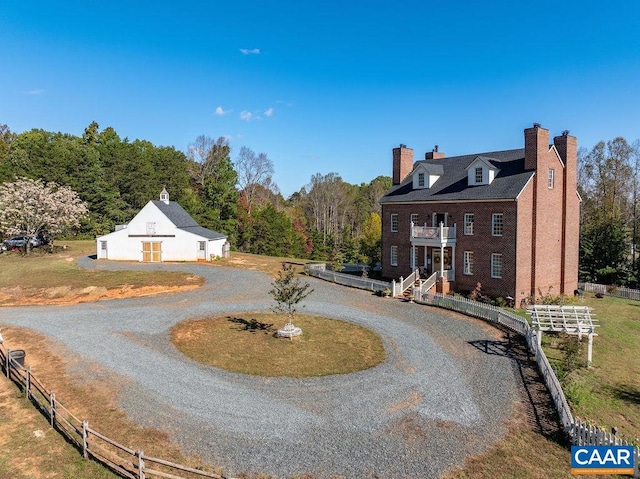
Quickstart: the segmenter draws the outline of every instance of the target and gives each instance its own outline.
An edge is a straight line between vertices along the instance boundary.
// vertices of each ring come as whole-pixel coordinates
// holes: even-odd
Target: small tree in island
[[[273,289],[268,292],[273,297],[277,304],[274,308],[274,312],[287,315],[288,321],[284,327],[277,331],[279,336],[292,338],[302,334],[302,330],[292,324],[299,303],[313,292],[309,283],[303,283],[297,278],[295,278],[295,272],[293,266],[282,262],[282,269],[278,272],[277,277],[272,284]]]

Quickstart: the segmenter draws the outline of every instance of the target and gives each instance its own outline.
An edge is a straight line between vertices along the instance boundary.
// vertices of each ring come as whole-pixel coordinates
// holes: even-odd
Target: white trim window
[[[554,176],[555,172],[553,168],[549,168],[548,173],[548,187],[549,189],[553,189],[554,187]]]
[[[473,273],[473,251],[464,251],[463,260],[463,274],[468,275],[472,275]]]
[[[498,253],[492,253],[491,258],[491,277],[499,279],[502,278],[503,270],[503,261],[502,254]]]
[[[466,213],[468,214],[464,214],[464,235],[473,235],[474,233],[474,214],[472,213]]]
[[[390,217],[390,231],[393,232],[398,232],[398,214],[391,214]]]
[[[492,236],[502,236],[504,230],[503,213],[493,213],[492,216]]]
[[[390,248],[390,262],[391,266],[397,266],[398,264],[398,246],[392,245]]]
[[[418,173],[418,187],[423,188],[425,187],[425,175],[423,172],[419,172],[421,173]]]
[[[475,170],[475,182],[476,184],[480,184],[483,183],[483,168],[481,167],[476,167]]]
[[[156,222],[146,222],[146,234],[150,236],[156,234]]]
[[[416,227],[418,222],[419,216],[418,214],[411,214],[410,216],[410,220]]]

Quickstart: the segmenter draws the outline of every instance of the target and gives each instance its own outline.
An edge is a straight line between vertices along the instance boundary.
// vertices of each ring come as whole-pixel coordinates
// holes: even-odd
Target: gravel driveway
[[[157,269],[186,271],[208,279],[203,288],[178,294],[116,300],[70,306],[0,308],[0,323],[31,328],[54,338],[79,355],[129,380],[120,400],[122,409],[137,423],[166,430],[188,453],[197,453],[212,464],[224,467],[228,475],[261,472],[283,478],[308,472],[323,478],[337,476],[352,478],[433,478],[454,465],[463,463],[465,456],[478,453],[500,438],[521,394],[521,385],[514,361],[505,356],[488,354],[476,346],[478,341],[495,339],[496,332],[486,324],[423,306],[376,297],[365,291],[356,290],[308,278],[316,291],[305,300],[306,312],[354,322],[374,330],[382,337],[389,357],[383,364],[362,372],[313,379],[260,378],[235,374],[199,364],[181,355],[170,343],[169,329],[184,319],[205,315],[269,310],[273,302],[268,292],[272,280],[263,273],[203,264],[149,264],[113,263],[82,258],[79,262],[82,267],[101,269]]]

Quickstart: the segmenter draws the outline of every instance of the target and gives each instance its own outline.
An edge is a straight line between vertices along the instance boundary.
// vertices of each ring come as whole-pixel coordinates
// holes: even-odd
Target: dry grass
[[[588,296],[585,303],[593,306],[602,326],[594,343],[594,366],[577,374],[577,387],[572,393],[575,413],[604,427],[617,426],[626,436],[637,437],[640,432],[640,378],[640,303],[613,298],[597,299]],[[26,349],[28,362],[38,377],[77,415],[90,421],[91,426],[134,448],[143,448],[147,453],[194,466],[200,465],[199,459],[183,455],[177,446],[171,443],[164,432],[132,425],[117,407],[116,398],[121,383],[103,372],[93,369],[80,376],[68,373],[67,367],[74,357],[54,346],[44,337],[13,327],[2,331],[11,349]],[[5,379],[0,378],[0,479],[81,478],[110,478],[115,476],[90,461],[83,461],[78,453],[48,427],[48,422],[34,410],[14,386]],[[567,445],[538,430],[535,425],[519,418],[514,418],[507,436],[483,454],[468,459],[464,466],[444,475],[442,479],[483,478],[570,478],[570,457]],[[12,254],[0,254],[0,288],[25,287],[24,294],[32,294],[26,288],[35,286],[49,288],[53,283],[59,288],[93,285],[112,288],[118,288],[118,277],[78,271],[73,265],[74,257],[94,253],[95,242],[68,242],[69,249],[48,256],[39,252],[29,257]],[[260,270],[274,277],[284,261],[292,262],[300,272],[305,261],[235,253],[230,258],[213,264]],[[169,283],[174,280],[185,285],[189,280],[152,273],[147,277],[128,276],[127,283],[138,287]],[[305,319],[298,323],[305,331],[303,341],[310,341],[314,336],[307,327]],[[293,349],[303,343],[278,340]],[[249,336],[260,336],[255,333],[234,331]]]
[[[206,470],[213,471],[210,466],[204,466],[200,458],[185,456],[177,445],[170,442],[166,432],[133,424],[117,406],[116,397],[124,383],[94,365],[82,363],[82,368],[75,367],[80,359],[50,342],[46,337],[24,329],[12,327],[2,331],[6,343],[13,349],[25,349],[27,353],[26,362],[32,369],[32,373],[50,390],[55,391],[56,399],[81,420],[88,420],[91,428],[132,449],[143,449],[146,455],[158,457],[193,467],[202,467]],[[3,377],[0,380],[0,422],[3,432],[0,436],[0,478],[21,478],[39,479],[76,478],[85,479],[118,477],[92,461],[84,461],[78,451],[64,441],[60,435],[49,427],[48,421],[35,410],[13,384]],[[34,431],[41,431],[45,434],[38,438]]]
[[[95,253],[95,241],[74,241],[65,243],[66,248],[56,247],[55,252],[51,253],[43,249],[34,249],[30,255],[25,256],[20,253],[10,252],[0,254],[0,306],[36,304],[65,304],[96,301],[102,299],[118,298],[154,294],[196,288],[203,284],[205,279],[184,273],[174,272],[116,271],[90,271],[78,268],[74,261],[79,257]]]
[[[277,273],[282,269],[282,263],[287,263],[292,265],[297,273],[302,273],[304,266],[310,261],[301,259],[277,257],[266,256],[239,252],[232,252],[229,258],[219,260],[213,263],[226,266],[263,272],[272,277],[276,277]]]
[[[238,373],[275,377],[312,377],[347,373],[367,369],[384,361],[386,354],[380,338],[370,330],[351,323],[314,316],[302,315],[296,316],[295,324],[303,329],[303,335],[292,339],[277,338],[275,333],[286,321],[274,314],[257,313],[232,316],[205,318],[186,321],[175,326],[172,330],[172,342],[184,354],[201,363]]]

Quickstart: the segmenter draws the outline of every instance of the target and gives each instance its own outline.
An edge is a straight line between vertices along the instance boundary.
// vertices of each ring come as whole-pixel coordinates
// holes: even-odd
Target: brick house
[[[549,143],[549,131],[538,124],[524,130],[524,148],[520,149],[472,154],[448,158],[436,148],[426,154],[424,160],[413,162],[413,150],[403,145],[393,149],[393,186],[380,200],[382,208],[382,271],[386,278],[405,277],[418,267],[425,276],[440,272],[439,288],[445,292],[450,289],[461,292],[473,290],[477,283],[481,283],[483,293],[496,297],[513,297],[518,305],[522,299],[541,294],[572,294],[577,287],[580,198],[577,191],[577,140],[566,131]]]

